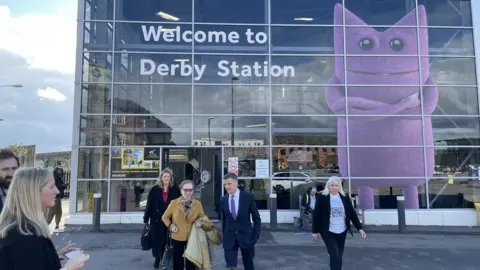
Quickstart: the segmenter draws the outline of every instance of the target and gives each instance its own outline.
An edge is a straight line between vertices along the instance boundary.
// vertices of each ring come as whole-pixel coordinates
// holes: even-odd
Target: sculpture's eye
[[[390,42],[390,47],[395,51],[399,51],[403,49],[404,47],[404,41],[401,39],[397,38],[393,38]]]
[[[368,38],[363,38],[362,40],[361,38],[359,45],[360,49],[367,51],[367,50],[371,50],[373,48],[374,44],[373,40]]]

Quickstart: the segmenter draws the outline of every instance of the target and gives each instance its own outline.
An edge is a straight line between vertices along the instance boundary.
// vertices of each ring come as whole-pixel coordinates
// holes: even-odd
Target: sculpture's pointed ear
[[[417,8],[412,10],[395,24],[397,26],[413,26],[417,25],[417,10],[418,12],[418,25],[421,26],[427,26],[426,13],[425,7],[423,5],[419,5]]]
[[[334,24],[337,25],[343,25],[343,12],[345,12],[345,24],[348,25],[355,25],[364,26],[368,25],[364,22],[354,14],[340,4],[336,4],[335,6],[334,15]]]

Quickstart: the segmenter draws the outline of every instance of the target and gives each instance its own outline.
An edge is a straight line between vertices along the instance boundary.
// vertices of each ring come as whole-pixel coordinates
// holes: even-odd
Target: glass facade
[[[480,116],[471,1],[429,0],[396,0],[378,1],[356,0],[227,0],[100,0],[81,0],[83,13],[79,28],[82,45],[78,50],[77,84],[74,153],[77,166],[77,212],[89,211],[94,191],[104,193],[104,211],[117,212],[140,211],[144,209],[146,196],[163,168],[173,168],[176,183],[189,177],[198,183],[197,195],[214,214],[219,197],[223,194],[221,176],[228,171],[238,172],[242,189],[254,193],[259,209],[267,209],[267,193],[276,193],[280,210],[299,209],[298,197],[312,186],[322,186],[331,175],[343,177],[345,190],[364,209],[396,209],[396,196],[404,195],[407,208],[474,208],[474,202],[480,202]]]

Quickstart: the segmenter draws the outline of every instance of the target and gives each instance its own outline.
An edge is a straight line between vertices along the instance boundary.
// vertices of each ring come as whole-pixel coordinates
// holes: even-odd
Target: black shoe
[[[154,267],[155,269],[159,269],[160,259],[158,258],[156,258],[154,263]]]

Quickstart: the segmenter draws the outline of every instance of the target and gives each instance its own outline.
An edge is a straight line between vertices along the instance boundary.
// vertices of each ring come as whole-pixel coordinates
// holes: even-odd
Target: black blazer
[[[223,196],[220,201],[223,236],[223,245],[224,249],[230,249],[234,247],[236,240],[239,246],[244,249],[253,246],[258,241],[260,234],[261,220],[254,197],[249,193],[240,190],[239,197],[238,213],[236,219],[233,219],[229,207],[229,199],[230,195],[228,193]],[[252,227],[251,218],[254,222]]]
[[[312,225],[312,233],[318,233],[322,234],[328,232],[329,232],[330,220],[330,211],[331,213],[330,204],[330,195],[325,196],[319,193],[316,198],[316,202],[314,211],[314,215]],[[357,215],[349,198],[340,194],[341,199],[345,210],[345,222],[348,232],[353,236],[351,228],[350,221],[353,223],[357,230],[361,230],[363,227],[359,220],[358,215]]]
[[[61,266],[60,260],[57,252],[51,240],[43,237],[28,235],[28,236],[20,234],[16,229],[12,229],[5,238],[0,239],[0,269],[5,270],[22,270],[26,269],[45,270],[59,270]]]

